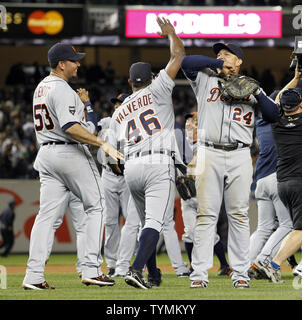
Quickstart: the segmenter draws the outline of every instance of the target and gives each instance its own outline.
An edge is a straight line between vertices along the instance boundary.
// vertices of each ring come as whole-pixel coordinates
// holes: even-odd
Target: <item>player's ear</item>
[[[65,65],[64,61],[59,61],[58,64],[59,69],[62,71],[65,69]]]
[[[239,67],[241,66],[243,62],[241,58],[240,60],[239,57],[236,62],[236,66]]]
[[[131,88],[132,88],[132,82],[129,78],[128,80],[128,83]]]

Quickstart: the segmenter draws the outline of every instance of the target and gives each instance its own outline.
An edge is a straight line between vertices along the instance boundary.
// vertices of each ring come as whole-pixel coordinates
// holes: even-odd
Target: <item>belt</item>
[[[79,144],[76,142],[72,142],[56,141],[48,141],[50,142],[45,142],[41,144],[42,146],[49,145],[70,145]]]
[[[204,142],[204,145],[210,147],[212,147],[216,149],[220,149],[226,151],[231,151],[235,150],[239,148],[245,148],[250,147],[250,145],[239,142],[226,144],[222,144],[209,142]]]
[[[126,155],[125,159],[126,161],[132,159],[149,155],[154,154],[164,154],[173,157],[174,154],[175,153],[169,150],[147,150],[149,151],[136,152]]]

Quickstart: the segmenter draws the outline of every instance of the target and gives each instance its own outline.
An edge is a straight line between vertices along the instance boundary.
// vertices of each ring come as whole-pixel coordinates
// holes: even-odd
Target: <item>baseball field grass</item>
[[[81,283],[75,270],[76,255],[72,254],[53,254],[47,264],[45,273],[47,282],[55,287],[55,290],[41,291],[24,290],[21,286],[23,281],[28,255],[11,255],[6,258],[0,258],[0,265],[5,266],[7,274],[6,283],[6,289],[0,289],[0,300],[105,300],[109,301],[128,300],[177,300],[181,301],[204,300],[302,300],[302,283],[293,277],[290,269],[286,264],[282,265],[282,277],[285,283],[279,284],[272,283],[267,280],[251,280],[249,289],[234,289],[230,278],[225,276],[221,277],[217,276],[218,262],[214,258],[214,267],[210,270],[209,277],[210,282],[208,288],[204,289],[190,289],[190,282],[188,278],[178,278],[171,266],[170,261],[166,253],[158,254],[157,262],[163,273],[163,280],[160,287],[154,287],[149,290],[136,289],[127,285],[122,278],[116,278],[116,284],[112,287],[85,286]],[[103,272],[108,272],[104,264],[102,267]],[[300,255],[296,255],[296,260],[300,261]]]

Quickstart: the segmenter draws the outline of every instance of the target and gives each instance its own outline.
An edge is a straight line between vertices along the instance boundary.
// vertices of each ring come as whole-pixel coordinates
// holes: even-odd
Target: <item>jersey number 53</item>
[[[50,114],[46,105],[44,104],[36,104],[38,105],[34,105],[34,117],[35,127],[36,131],[42,131],[44,127],[48,130],[50,130],[54,129],[54,124],[51,118]]]
[[[155,117],[147,117],[154,114],[154,110],[150,109],[148,109],[140,114],[139,117],[139,122],[141,125],[137,124],[134,117],[128,121],[126,128],[126,133],[125,131],[126,138],[129,142],[131,140],[136,144],[143,140],[144,138],[143,139],[142,129],[148,136],[152,136],[153,134],[157,133],[161,130],[161,126],[158,119]]]

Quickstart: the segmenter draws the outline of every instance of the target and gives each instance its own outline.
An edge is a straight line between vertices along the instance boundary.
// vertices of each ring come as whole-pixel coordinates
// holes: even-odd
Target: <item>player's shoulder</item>
[[[61,78],[57,76],[49,75],[45,77],[41,82],[49,84],[53,83],[54,84],[58,84],[65,85],[69,86],[67,82],[62,78]]]
[[[166,71],[165,69],[161,69],[159,73],[156,75],[155,79],[153,79],[151,83],[147,88],[148,89],[152,92],[153,91],[158,92],[156,93],[163,91],[161,92],[166,93],[168,88],[169,93],[172,90],[175,85],[175,83],[170,77]]]
[[[74,92],[74,91],[70,86],[68,83],[68,82],[61,78],[56,76],[49,75],[42,80],[43,84],[45,84],[52,87],[57,89],[58,90],[63,90],[66,92],[71,91],[69,92]]]
[[[98,123],[98,127],[101,127],[101,129],[108,129],[110,125],[111,117],[104,117],[106,118],[102,118]]]
[[[219,78],[219,77],[218,73],[214,70],[210,68],[203,68],[203,69],[197,72],[194,78],[195,79],[190,79],[190,77],[187,77],[187,78],[192,85],[197,84],[200,82],[202,82],[206,79],[205,78],[209,80],[210,82],[212,81],[214,82],[218,80]]]
[[[168,74],[165,69],[161,69],[155,78],[152,83],[153,83],[157,81],[171,83],[169,84],[173,85],[175,84],[173,80],[172,80]]]

